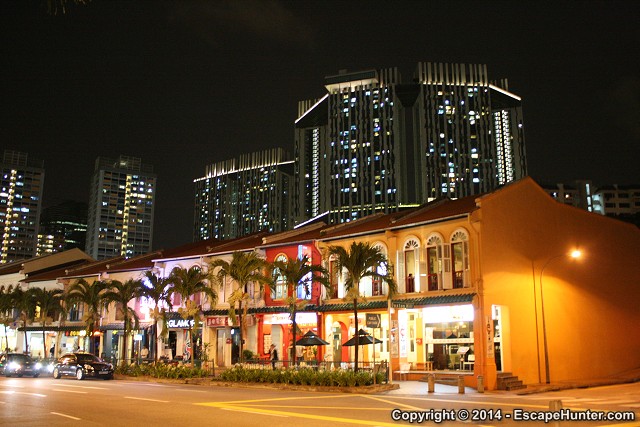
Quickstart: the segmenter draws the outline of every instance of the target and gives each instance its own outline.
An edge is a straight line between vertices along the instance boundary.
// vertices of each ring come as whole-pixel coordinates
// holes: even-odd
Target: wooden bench
[[[394,371],[394,374],[398,374],[400,380],[406,380],[407,376],[407,374],[411,372],[411,363],[402,363],[400,364],[400,368],[398,371]]]

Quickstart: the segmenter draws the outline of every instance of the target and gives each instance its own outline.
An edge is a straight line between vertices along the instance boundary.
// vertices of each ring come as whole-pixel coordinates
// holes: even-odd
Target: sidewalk
[[[498,390],[488,391],[484,393],[506,393],[519,395],[523,395],[578,388],[585,388],[630,383],[640,381],[640,368],[634,370],[625,372],[611,377],[576,381],[567,381],[549,384],[530,384],[524,389],[509,391]],[[384,392],[385,394],[398,395],[420,395],[425,396],[429,395],[427,382],[419,381],[394,381],[394,383],[399,385],[399,389]],[[435,383],[435,393],[450,394],[458,394],[458,387]],[[474,394],[478,393],[475,388],[465,387],[465,394]]]

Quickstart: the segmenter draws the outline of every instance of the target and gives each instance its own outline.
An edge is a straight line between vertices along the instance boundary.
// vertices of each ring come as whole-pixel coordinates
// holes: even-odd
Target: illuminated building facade
[[[99,260],[116,256],[130,257],[151,251],[157,178],[151,165],[143,164],[140,158],[121,156],[117,159],[100,157],[96,160],[94,173],[91,184],[89,200],[86,251],[92,257]]]
[[[5,150],[1,166],[0,183],[0,219],[3,228],[0,252],[0,263],[5,263],[32,258],[36,256],[37,240],[44,181],[44,175],[43,162],[29,159],[28,154],[11,150]]]
[[[293,189],[293,162],[288,155],[281,147],[243,155],[207,166],[205,176],[195,180],[195,200],[194,241],[210,239],[227,239],[244,236],[259,231],[267,231],[274,232],[286,230],[292,226],[291,209],[291,196]]]
[[[351,73],[346,72],[325,78],[326,95],[318,100],[299,102],[298,117],[295,123],[296,193],[294,208],[296,223],[300,223],[328,211],[330,223],[341,223],[379,212],[389,213],[405,206],[419,204],[442,197],[457,198],[489,191],[527,175],[521,99],[508,91],[507,82],[491,83],[485,65],[450,64],[419,62],[412,82],[403,82],[397,69],[392,68]]]
[[[47,254],[60,252],[74,248],[79,248],[84,250],[86,243],[87,221],[87,204],[85,203],[70,201],[65,201],[61,203],[44,209],[43,208],[40,223],[40,227],[38,237],[38,256]]]

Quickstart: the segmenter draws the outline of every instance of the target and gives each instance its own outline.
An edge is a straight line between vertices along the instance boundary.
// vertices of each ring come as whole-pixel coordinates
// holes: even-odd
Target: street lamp
[[[547,338],[545,316],[544,304],[543,291],[543,283],[542,281],[545,268],[553,261],[560,258],[567,256],[566,254],[562,254],[551,257],[547,260],[543,266],[540,272],[540,277],[539,281],[540,285],[540,295],[542,318],[543,340],[544,351],[545,365],[545,373],[546,383],[549,384],[550,382],[550,371]],[[577,250],[573,250],[568,256],[573,259],[577,259],[581,257],[581,251]]]

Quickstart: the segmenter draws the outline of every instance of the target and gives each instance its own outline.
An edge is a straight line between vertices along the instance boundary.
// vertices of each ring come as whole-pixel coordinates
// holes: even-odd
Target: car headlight
[[[85,370],[91,372],[89,371],[94,371],[94,367],[90,365],[84,365]]]
[[[49,364],[47,367],[47,371],[50,373],[52,373],[54,369],[54,365],[53,364]]]
[[[17,362],[10,362],[9,365],[9,369],[14,370],[14,371],[20,369],[22,366]]]
[[[35,365],[36,370],[41,370],[42,368],[42,364],[39,362],[38,361]]]

